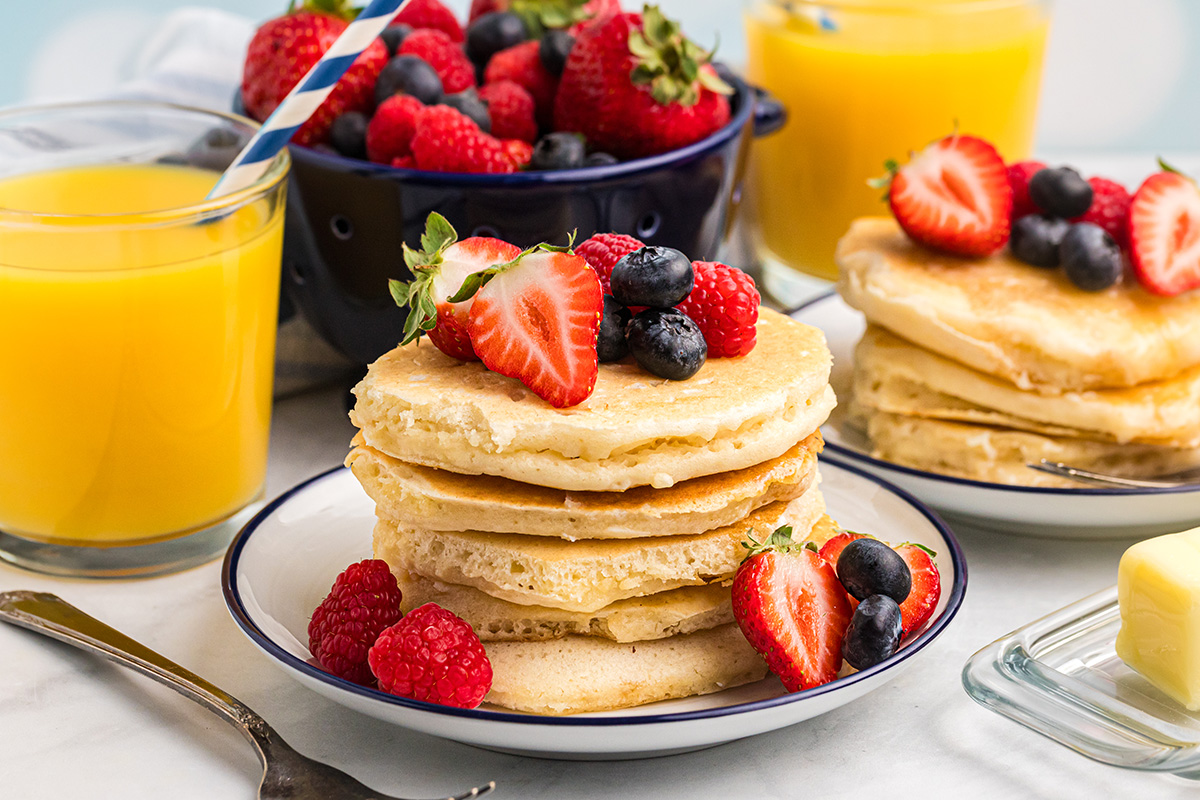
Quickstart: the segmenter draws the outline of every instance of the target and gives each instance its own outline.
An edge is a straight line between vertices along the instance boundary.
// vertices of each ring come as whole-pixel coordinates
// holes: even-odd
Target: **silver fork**
[[[0,592],[0,619],[59,640],[140,672],[186,696],[224,719],[244,734],[256,748],[264,770],[258,793],[260,800],[402,800],[373,790],[341,771],[297,753],[260,716],[229,694],[184,668],[62,600],[54,594],[28,591]],[[467,800],[485,795],[495,787],[493,781],[447,800]]]
[[[1120,488],[1139,488],[1143,489],[1172,488],[1194,485],[1200,487],[1200,467],[1159,476],[1153,479],[1133,479],[1076,468],[1059,462],[1043,459],[1038,463],[1027,463],[1027,468],[1093,485]]]

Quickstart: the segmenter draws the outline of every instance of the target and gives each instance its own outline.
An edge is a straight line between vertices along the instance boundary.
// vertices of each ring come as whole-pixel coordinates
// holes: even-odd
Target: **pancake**
[[[867,319],[920,346],[1022,388],[1050,393],[1130,386],[1167,379],[1200,364],[1200,290],[1169,298],[1152,295],[1130,280],[1101,292],[1087,292],[1074,287],[1060,270],[1039,269],[1020,263],[1004,252],[987,259],[967,260],[939,254],[913,243],[890,218],[868,218],[855,221],[838,246],[839,292],[847,303],[863,312]]]
[[[643,484],[662,489],[691,478],[742,469],[779,457],[817,430],[836,402],[828,383],[831,360],[822,332],[766,309],[761,309],[755,350],[743,358],[711,359],[688,381],[669,381],[655,377],[631,363],[602,364],[595,393],[580,406],[555,410],[514,380],[486,370],[481,364],[456,361],[426,343],[399,347],[377,360],[354,390],[357,400],[351,416],[368,446],[405,462],[466,474],[483,474],[570,491],[620,491]]]
[[[1022,390],[1006,382],[961,365],[901,339],[876,326],[870,326],[856,348],[854,396],[857,403],[892,413],[905,413],[934,418],[985,423],[1048,434],[1183,447],[1200,446],[1200,366],[1191,368],[1174,378],[1123,389],[1107,389],[1046,395]]]
[[[574,636],[543,642],[493,642],[484,644],[493,669],[493,684],[485,702],[520,711],[539,714],[560,715],[626,708],[662,700],[706,694],[756,681],[766,677],[768,669],[759,655],[750,647],[736,624],[726,624],[714,629],[647,642],[619,643],[594,637]]]
[[[1200,449],[1183,449],[1134,444],[1119,444],[1080,439],[1050,437],[1024,431],[867,411],[867,430],[874,457],[904,466],[950,476],[988,482],[1028,486],[1083,488],[1083,484],[1027,468],[1026,464],[1046,459],[1063,462],[1079,468],[1133,478],[1145,478],[1200,465]]]
[[[375,526],[374,554],[392,567],[445,583],[469,586],[502,600],[525,605],[539,605],[572,611],[593,612],[624,599],[730,579],[746,553],[742,545],[751,529],[760,540],[781,525],[788,524],[806,535],[824,513],[824,500],[815,486],[790,503],[776,502],[757,510],[738,523],[696,535],[571,542],[545,537],[472,531],[458,532],[405,529],[386,519],[380,519]]]
[[[532,485],[494,476],[469,476],[402,462],[362,444],[361,435],[346,461],[377,507],[377,514],[407,528],[430,530],[471,530],[560,537],[568,540],[645,537],[696,533],[736,523],[756,509],[773,502],[791,500],[803,494],[815,479],[817,456],[824,444],[818,431],[777,458],[741,470],[694,478],[665,489],[637,487],[621,492],[572,492]]]

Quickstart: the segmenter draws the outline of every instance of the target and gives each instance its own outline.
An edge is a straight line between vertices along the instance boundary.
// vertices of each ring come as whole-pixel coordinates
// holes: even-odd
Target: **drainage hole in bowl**
[[[470,236],[475,237],[502,238],[498,230],[490,225],[479,225],[473,229]]]
[[[335,237],[343,241],[348,240],[353,236],[354,230],[352,222],[345,215],[337,214],[330,218],[330,224],[331,230]]]
[[[639,221],[637,225],[637,236],[643,239],[651,237],[658,232],[662,219],[658,212],[652,211],[645,214]]]

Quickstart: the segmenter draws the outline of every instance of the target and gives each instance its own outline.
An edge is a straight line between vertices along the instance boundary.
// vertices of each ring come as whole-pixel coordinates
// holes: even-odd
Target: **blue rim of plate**
[[[1128,497],[1149,495],[1200,493],[1200,486],[1191,486],[1152,488],[1114,488],[1082,487],[1078,488],[1019,486],[981,481],[940,474],[901,465],[875,458],[859,451],[826,439],[825,446],[827,450],[832,450],[842,457],[865,463],[876,469],[885,469],[913,477],[967,487],[1019,494],[1082,496],[1117,496]],[[808,301],[785,312],[788,316],[793,318],[819,304],[838,297],[836,290],[831,290],[813,298]]]
[[[944,611],[914,640],[889,658],[872,667],[809,690],[751,702],[711,709],[624,717],[558,717],[450,707],[402,697],[358,685],[328,673],[288,652],[271,640],[247,614],[234,578],[242,551],[252,535],[277,509],[295,495],[313,485],[348,469],[342,466],[335,467],[306,480],[280,495],[252,518],[239,532],[230,545],[223,562],[221,575],[222,591],[227,607],[239,627],[261,649],[284,665],[308,677],[360,696],[416,711],[493,722],[571,727],[662,724],[720,717],[768,709],[819,696],[852,685],[893,667],[912,657],[938,637],[958,613],[965,593],[967,578],[966,559],[952,531],[930,508],[906,491],[871,473],[853,465],[822,456],[821,463],[830,464],[876,484],[898,497],[917,511],[937,530],[947,544],[955,575]]]

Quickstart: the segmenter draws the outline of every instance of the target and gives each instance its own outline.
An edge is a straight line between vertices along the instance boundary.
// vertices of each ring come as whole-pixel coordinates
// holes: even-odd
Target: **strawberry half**
[[[897,222],[914,241],[932,248],[967,257],[983,257],[997,251],[1008,241],[1012,215],[1013,195],[1004,161],[990,143],[973,136],[955,134],[932,143],[901,168],[894,161],[887,164],[891,177],[873,185],[881,187],[890,182],[888,201]]]
[[[939,571],[933,561],[934,553],[923,546],[906,543],[893,549],[904,559],[910,570],[912,577],[912,587],[909,595],[900,605],[902,624],[902,640],[921,627],[930,617],[940,598],[941,582]]]
[[[846,593],[829,564],[814,550],[792,541],[790,525],[777,530],[763,543],[752,541],[744,543],[750,553],[736,573],[732,588],[732,604],[735,617],[745,637],[790,692],[808,689],[835,680],[842,663],[841,644],[852,615]]]
[[[585,401],[594,389],[598,373],[597,340],[603,304],[599,279],[584,259],[562,248],[539,245],[504,263],[471,275],[452,301],[475,297],[468,316],[467,328],[474,351],[490,370],[518,380],[553,406],[563,409]]]
[[[1200,287],[1200,191],[1191,179],[1175,171],[1164,171],[1150,176],[1135,193],[1129,211],[1130,252],[1134,271],[1140,283],[1149,291],[1164,296],[1173,296]]]
[[[495,265],[511,261],[521,253],[518,247],[495,238],[473,237],[458,242],[455,230],[445,218],[435,212],[428,216],[426,230],[421,239],[422,250],[416,251],[404,245],[405,262],[415,277],[410,283],[393,280],[388,285],[398,306],[409,308],[401,345],[415,340],[423,330],[435,346],[445,354],[461,360],[479,360],[472,347],[467,328],[471,299],[453,303],[449,299],[457,293],[468,276]]]

